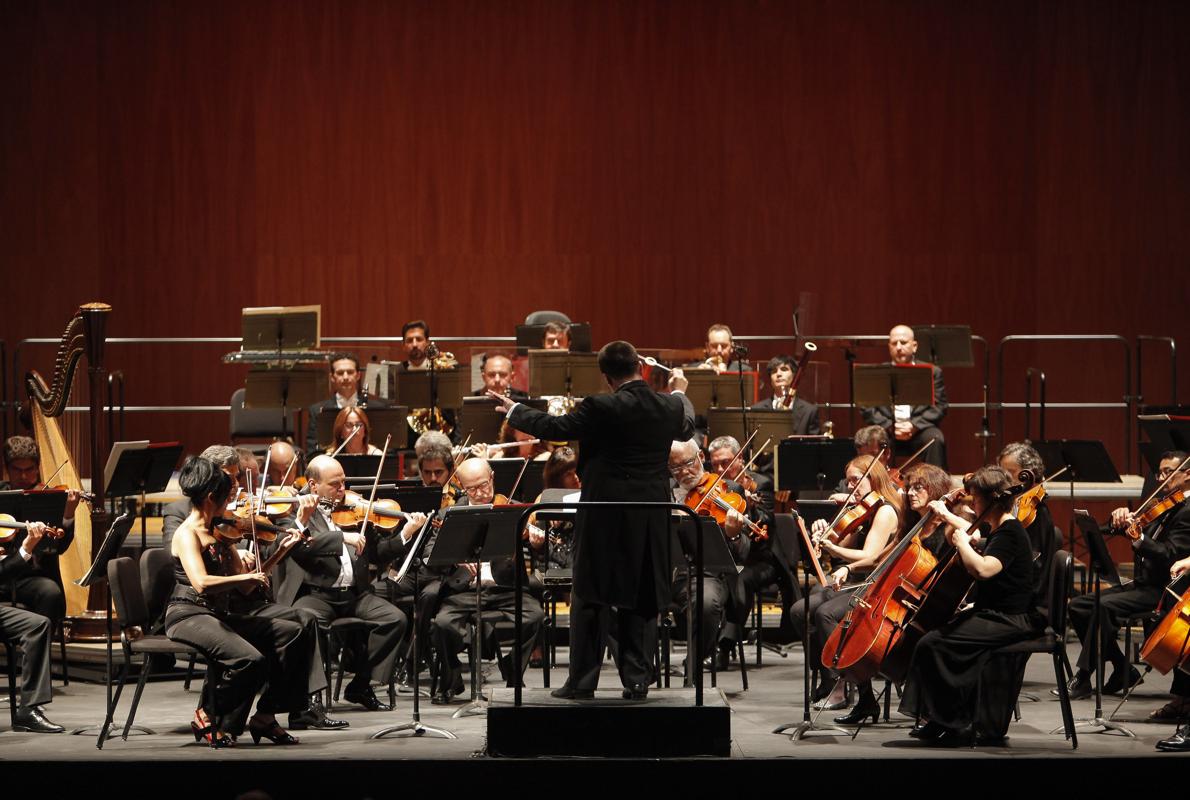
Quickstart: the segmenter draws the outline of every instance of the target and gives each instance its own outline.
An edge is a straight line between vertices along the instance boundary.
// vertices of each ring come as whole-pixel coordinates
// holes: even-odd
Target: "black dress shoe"
[[[555,698],[569,700],[589,700],[594,699],[594,690],[585,690],[574,688],[568,682],[562,686],[552,691],[551,696]]]
[[[839,724],[850,725],[858,725],[870,716],[874,725],[877,721],[881,710],[880,704],[870,695],[862,698],[848,714],[835,717],[834,721]]]
[[[367,711],[385,711],[390,710],[388,705],[380,702],[376,696],[372,688],[369,686],[362,689],[353,689],[349,686],[344,692],[344,699],[351,703],[357,704],[364,707]]]
[[[312,700],[309,706],[303,712],[289,713],[288,728],[292,730],[304,730],[308,729],[323,730],[338,730],[350,727],[348,721],[329,718],[326,713],[325,709],[318,700]]]
[[[1103,686],[1103,692],[1106,694],[1117,694],[1127,690],[1143,681],[1143,679],[1140,672],[1134,667],[1129,666],[1126,672],[1127,678],[1122,677],[1124,671],[1117,668]]]
[[[1093,688],[1089,676],[1082,673],[1076,673],[1074,677],[1068,682],[1067,688],[1070,700],[1075,700],[1087,698],[1092,694]],[[1061,696],[1056,688],[1050,691],[1055,696]]]
[[[726,671],[730,668],[731,656],[731,651],[720,649],[714,658],[714,667],[717,673]]]
[[[633,684],[632,686],[624,688],[622,692],[623,699],[627,700],[642,701],[647,699],[649,688],[647,684]]]
[[[1186,752],[1190,751],[1190,731],[1184,724],[1176,730],[1175,734],[1168,738],[1158,742],[1156,746],[1157,750],[1167,752]]]
[[[19,732],[52,733],[61,733],[65,731],[64,727],[58,725],[49,720],[41,710],[40,706],[29,706],[18,710],[12,729]]]

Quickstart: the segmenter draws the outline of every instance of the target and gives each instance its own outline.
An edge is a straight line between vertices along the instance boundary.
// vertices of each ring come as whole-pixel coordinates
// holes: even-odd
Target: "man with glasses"
[[[480,587],[480,601],[485,625],[499,621],[513,622],[517,595],[514,590],[515,569],[523,569],[523,560],[506,558],[482,563],[478,569],[474,562],[461,563],[444,581],[439,609],[432,622],[431,631],[441,659],[441,668],[432,700],[433,704],[445,704],[464,690],[459,653],[464,649],[468,623],[476,613],[476,581]],[[455,507],[489,505],[494,499],[494,477],[490,466],[484,459],[473,458],[459,464],[456,474],[465,495],[455,502]],[[521,582],[522,602],[521,674],[517,679],[522,679],[544,616],[542,606],[527,593],[528,579],[526,575]],[[510,687],[514,686],[512,671],[513,658],[510,652],[501,659],[501,672]]]
[[[1092,659],[1092,642],[1097,630],[1105,662],[1114,665],[1113,675],[1104,683],[1103,692],[1112,694],[1124,691],[1141,680],[1140,673],[1130,664],[1118,644],[1118,633],[1123,620],[1156,609],[1169,579],[1172,565],[1190,554],[1190,505],[1182,501],[1143,528],[1141,537],[1131,541],[1136,554],[1134,580],[1125,586],[1110,587],[1101,591],[1099,620],[1094,619],[1094,594],[1078,596],[1070,603],[1069,616],[1083,646],[1069,689],[1071,700],[1089,696],[1092,690],[1091,679],[1097,666]],[[1168,481],[1163,492],[1167,496],[1190,486],[1185,464],[1186,452],[1169,451],[1161,455],[1157,477],[1159,481]],[[1179,700],[1157,713],[1155,720],[1173,719],[1190,714],[1190,709]],[[1132,511],[1122,507],[1111,512],[1112,529],[1123,530],[1133,521]]]

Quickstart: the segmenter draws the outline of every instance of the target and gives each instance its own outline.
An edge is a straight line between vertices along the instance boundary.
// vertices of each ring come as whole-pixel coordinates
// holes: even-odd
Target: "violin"
[[[288,529],[274,525],[263,517],[257,516],[255,520],[240,518],[216,517],[211,520],[211,532],[219,539],[226,542],[238,542],[245,538],[253,538],[262,543],[270,543],[276,541],[277,537],[287,533]]]
[[[1046,499],[1046,490],[1044,484],[1039,484],[1018,497],[1011,512],[1023,526],[1027,528],[1035,522],[1039,504]]]
[[[1142,537],[1143,528],[1155,521],[1165,513],[1184,502],[1187,495],[1183,489],[1172,493],[1162,500],[1153,504],[1142,513],[1134,515],[1122,532],[1134,541]]]
[[[743,497],[726,489],[721,482],[720,475],[713,473],[705,473],[697,485],[688,492],[684,501],[685,505],[703,515],[712,516],[720,526],[726,525],[728,512],[734,510],[742,515],[746,513],[747,503]],[[744,522],[752,539],[759,541],[766,540],[768,536],[767,526],[761,526],[745,518]]]
[[[886,500],[874,490],[862,497],[857,498],[851,503],[847,504],[832,524],[824,531],[815,537],[815,544],[820,545],[823,540],[829,538],[840,541],[870,520]]]
[[[67,492],[72,491],[71,487],[64,484],[49,486],[42,484],[34,487],[32,491]],[[84,500],[93,505],[96,499],[93,493],[77,490],[78,497],[82,500]]]
[[[8,544],[14,539],[18,530],[27,530],[32,523],[17,521],[11,514],[0,514],[0,545]],[[64,531],[59,528],[48,527],[46,531],[45,536],[56,539],[64,538]]]
[[[299,503],[301,499],[298,494],[298,490],[291,486],[270,486],[265,489],[263,500],[263,509],[259,508],[261,498],[243,491],[228,508],[239,518],[246,519],[255,514],[263,513],[270,517],[280,516],[289,513],[291,507]]]
[[[402,511],[398,502],[390,499],[380,499],[373,502],[369,513],[367,501],[360,495],[352,491],[347,491],[342,501],[331,509],[331,521],[339,527],[343,528],[361,524],[366,518],[370,524],[388,531],[395,529],[400,522],[408,518],[407,514]]]

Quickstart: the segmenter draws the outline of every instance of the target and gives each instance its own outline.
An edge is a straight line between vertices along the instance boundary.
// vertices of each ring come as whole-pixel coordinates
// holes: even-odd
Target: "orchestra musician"
[[[1052,516],[1044,497],[1036,501],[1034,519],[1026,527],[1035,557],[1035,588],[1040,592],[1049,568],[1048,560],[1057,548],[1057,535]],[[1045,464],[1040,454],[1026,441],[1008,443],[1000,453],[997,460],[1000,467],[1008,473],[1014,486],[1020,483],[1019,476],[1022,470],[1027,470],[1039,481],[1045,477]]]
[[[611,508],[577,514],[570,630],[570,663],[568,681],[552,694],[563,699],[590,699],[597,686],[607,635],[604,615],[614,608],[610,618],[620,650],[620,676],[626,699],[645,699],[651,681],[658,611],[669,605],[669,522],[667,513]],[[694,411],[684,393],[688,382],[679,368],[669,377],[670,395],[658,394],[642,380],[640,358],[631,343],[616,340],[601,348],[598,358],[599,368],[612,393],[585,397],[575,410],[563,416],[551,416],[505,398],[495,397],[514,428],[551,441],[578,441],[582,501],[667,501],[670,496],[666,466],[672,441],[689,439],[694,433]]]
[[[845,474],[848,489],[857,501],[875,493],[879,501],[867,519],[838,541],[829,532],[829,524],[824,520],[815,520],[811,529],[815,540],[821,542],[821,548],[838,566],[828,575],[828,586],[813,588],[809,596],[796,602],[788,613],[803,642],[807,642],[804,604],[809,603],[812,625],[807,652],[808,664],[819,665],[827,638],[848,612],[853,589],[844,587],[844,583],[856,585],[875,568],[903,530],[903,500],[883,465],[872,456],[856,456],[846,465]],[[843,681],[830,672],[831,680],[822,679],[813,698],[829,711],[846,708],[849,698]],[[869,681],[860,687],[859,700],[850,714],[835,719],[840,723],[853,724],[877,712],[878,705]]]
[[[233,544],[219,537],[212,520],[223,513],[233,486],[230,476],[214,462],[198,457],[186,462],[178,480],[191,505],[191,513],[174,533],[170,546],[177,583],[165,614],[165,632],[172,639],[197,648],[216,669],[208,671],[202,702],[191,725],[196,741],[204,738],[213,749],[232,746],[247,724],[255,744],[263,737],[277,744],[298,744],[298,740],[279,726],[275,712],[300,713],[306,706],[308,647],[302,625],[290,620],[232,613],[229,593],[268,585],[268,577],[247,567]],[[253,697],[262,689],[255,716],[247,720]],[[300,538],[294,530],[288,537]]]
[[[879,457],[883,466],[887,469],[891,466],[892,445],[887,431],[879,425],[868,425],[858,429],[853,436],[853,441],[857,456],[865,456]],[[846,484],[846,477],[843,476],[828,499],[838,502],[846,500],[849,490]]]
[[[483,387],[472,392],[477,396],[482,396],[487,392],[506,395],[518,401],[528,399],[528,394],[511,386],[515,373],[515,369],[512,361],[507,356],[500,354],[489,354],[484,357],[481,368],[481,375],[483,382]]]
[[[817,435],[821,433],[818,415],[818,407],[798,396],[788,397],[797,365],[796,360],[789,355],[778,355],[768,361],[767,370],[773,397],[758,402],[751,406],[750,410],[789,410],[793,416],[793,434],[798,435]]]
[[[1012,499],[1003,494],[1013,485],[1009,475],[998,466],[985,466],[963,481],[977,516],[990,509],[990,516],[985,517],[991,530],[981,555],[971,544],[980,537],[966,533],[970,523],[950,511],[942,500],[932,500],[929,507],[949,525],[948,538],[964,568],[975,580],[976,591],[974,607],[959,614],[953,621],[924,635],[913,651],[900,710],[918,721],[909,736],[938,744],[957,744],[971,741],[994,742],[1002,739],[1010,721],[1023,676],[1026,655],[990,658],[992,650],[1037,635],[1045,624],[1036,610],[1031,546],[1024,528],[1011,512]],[[980,707],[976,709],[976,686],[983,674]]]
[[[245,447],[240,446],[235,448],[239,459],[241,482],[244,486],[249,485],[259,488],[261,479],[261,464],[253,451]]]
[[[937,366],[932,366],[934,404],[930,405],[862,408],[861,412],[866,423],[885,427],[895,440],[897,455],[909,455],[930,441],[936,442],[920,456],[925,462],[946,468],[945,439],[937,424],[945,417],[948,407],[941,369]],[[916,363],[915,356],[918,346],[913,330],[905,325],[897,325],[890,331],[888,345],[892,363],[899,365],[911,365]]]
[[[50,651],[52,624],[51,618],[37,612],[9,605],[0,605],[0,636],[21,646],[21,681],[17,708],[13,725],[13,731],[44,733],[63,733],[65,728],[48,720],[41,707],[52,701]],[[25,573],[49,528],[43,523],[30,523],[21,541],[0,559],[0,582],[8,582],[15,576]]]
[[[345,477],[341,465],[328,455],[319,455],[310,461],[305,474],[310,494],[302,497],[298,507],[296,524],[309,535],[292,553],[286,574],[277,594],[279,603],[310,609],[324,626],[341,617],[357,617],[374,625],[365,637],[356,637],[350,644],[356,674],[343,692],[346,699],[371,711],[388,709],[376,698],[370,681],[387,684],[394,670],[398,644],[407,628],[407,618],[403,612],[370,590],[369,561],[385,563],[394,557],[385,549],[396,544],[390,539],[343,530],[331,519],[331,511],[342,503],[345,496]]]
[[[1100,618],[1095,620],[1093,593],[1074,598],[1068,607],[1071,625],[1079,636],[1083,648],[1069,686],[1071,700],[1086,697],[1092,693],[1091,678],[1095,672],[1093,638],[1098,630],[1104,663],[1114,666],[1113,674],[1103,683],[1103,692],[1111,694],[1125,691],[1140,680],[1140,674],[1128,661],[1117,642],[1119,630],[1124,619],[1157,609],[1172,565],[1190,554],[1190,504],[1181,502],[1147,525],[1139,538],[1132,541],[1136,563],[1134,579],[1130,584],[1101,589]],[[1190,487],[1187,471],[1177,469],[1187,455],[1183,451],[1168,451],[1161,455],[1157,477],[1158,481],[1166,481],[1166,496]],[[1132,518],[1129,509],[1122,507],[1111,512],[1112,528],[1125,529]],[[1158,712],[1155,719],[1166,719],[1167,708]]]
[[[464,689],[458,653],[464,649],[468,621],[477,612],[475,586],[479,583],[481,608],[485,622],[494,620],[514,621],[516,601],[514,569],[524,569],[524,560],[503,558],[477,565],[471,562],[460,564],[444,579],[438,612],[433,618],[431,629],[441,661],[438,688],[431,701],[437,704],[448,703]],[[455,507],[491,505],[495,498],[494,477],[490,466],[485,460],[474,458],[461,463],[455,472],[465,494],[455,502]],[[544,611],[539,602],[528,594],[528,577],[521,584],[522,608],[521,674],[515,680],[523,679],[524,670],[528,668],[533,644],[544,618]],[[515,685],[512,671],[513,658],[510,652],[501,659],[501,672],[510,688]],[[433,542],[426,546],[432,550]]]
[[[428,431],[417,438],[415,445],[418,472],[424,486],[445,487],[454,467],[453,448],[449,437],[438,431]]]
[[[1170,692],[1173,698],[1168,704],[1150,714],[1149,719],[1153,721],[1177,721],[1177,727],[1173,735],[1158,742],[1156,747],[1159,751],[1170,752],[1190,752],[1190,675],[1180,667],[1173,670],[1174,675]],[[1190,569],[1190,555],[1176,561],[1170,568],[1170,577],[1175,580],[1184,577]]]
[[[428,324],[423,320],[412,320],[402,325],[402,336],[407,358],[401,363],[404,369],[410,371],[428,370],[430,366],[430,343]]]
[[[387,407],[387,403],[383,398],[368,395],[362,381],[363,374],[359,368],[359,361],[355,356],[348,353],[339,353],[330,363],[330,380],[335,394],[327,400],[309,406],[308,412],[305,451],[307,458],[318,451],[317,420],[321,412],[349,407],[359,407],[382,408]]]
[[[570,336],[570,325],[566,323],[558,321],[550,321],[545,324],[542,349],[553,350],[569,350],[571,345]]]
[[[720,373],[728,371],[739,371],[741,367],[740,362],[735,359],[736,350],[731,330],[726,324],[716,323],[708,328],[704,345],[705,360],[701,362],[692,362],[686,366],[697,368],[711,368]]]
[[[744,603],[738,595],[738,578],[736,574],[724,575],[707,570],[697,579],[702,582],[704,602],[700,631],[701,657],[707,658],[715,654],[718,642],[717,668],[727,669],[735,643],[740,639],[742,627],[738,621],[748,613],[747,605],[740,613],[739,606]],[[677,503],[684,503],[688,493],[699,485],[705,474],[701,450],[694,440],[672,442],[668,463],[669,472],[673,479],[672,500]],[[743,564],[750,550],[752,540],[744,533],[745,517],[734,509],[729,509],[722,531],[736,564]],[[673,601],[683,618],[697,588],[690,581],[686,566],[674,570],[671,588]],[[724,490],[742,495],[744,490],[734,481],[725,479],[719,482]]]
[[[915,526],[927,512],[930,502],[942,499],[952,488],[952,477],[944,470],[932,464],[916,463],[906,468],[902,475],[905,484],[906,510],[904,527],[907,531]],[[920,534],[920,540],[923,546],[936,557],[941,556],[948,547],[947,530],[948,526],[940,517],[934,516]],[[955,511],[960,517],[964,514],[959,511]]]
[[[284,441],[275,441],[269,447],[269,469],[267,478],[269,486],[287,487],[297,485],[302,472],[297,454],[292,445]]]
[[[551,521],[545,531],[536,527],[536,514],[530,516],[528,535],[529,543],[534,552],[547,556],[546,569],[572,569],[574,540],[574,523],[570,521]],[[554,489],[581,490],[581,480],[578,475],[578,458],[573,449],[563,445],[550,453],[543,471],[543,490]],[[534,502],[541,502],[540,494]]]
[[[370,443],[370,422],[365,411],[359,407],[349,406],[343,408],[337,415],[333,426],[332,441],[325,451],[329,455],[338,451],[342,445],[341,455],[382,455],[381,449]]]
[[[66,613],[66,604],[59,563],[59,555],[66,552],[74,540],[74,518],[81,496],[76,490],[66,490],[67,499],[61,527],[64,534],[61,538],[41,537],[39,542],[28,551],[34,557],[18,562],[12,562],[0,581],[0,585],[11,588],[12,594],[4,593],[19,604],[41,616],[48,617],[56,628],[62,624]],[[4,442],[3,455],[8,481],[0,484],[0,491],[29,491],[40,487],[40,449],[35,440],[26,436],[11,436]],[[9,547],[20,547],[27,533],[18,529],[9,543]]]

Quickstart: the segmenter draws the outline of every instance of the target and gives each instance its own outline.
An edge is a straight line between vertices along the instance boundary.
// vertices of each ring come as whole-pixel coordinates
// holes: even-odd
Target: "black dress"
[[[204,684],[202,706],[217,731],[237,737],[243,732],[254,695],[267,684],[258,704],[260,713],[296,712],[303,710],[307,704],[308,645],[304,640],[302,625],[293,621],[229,613],[230,593],[200,593],[192,586],[180,560],[174,557],[176,586],[166,612],[165,630],[169,638],[192,646],[201,651],[211,666]],[[230,544],[216,543],[201,549],[201,556],[208,575],[218,576],[231,574]]]
[[[1028,534],[1019,522],[1012,518],[991,534],[983,555],[997,558],[1004,568],[992,578],[976,583],[974,607],[939,629],[926,633],[914,651],[900,710],[907,715],[929,720],[953,731],[973,730],[977,735],[999,739],[1006,732],[1020,687],[1027,655],[990,657],[994,649],[1038,635],[1044,624],[1034,605],[1033,562]],[[976,690],[982,673],[979,708],[975,709]]]

